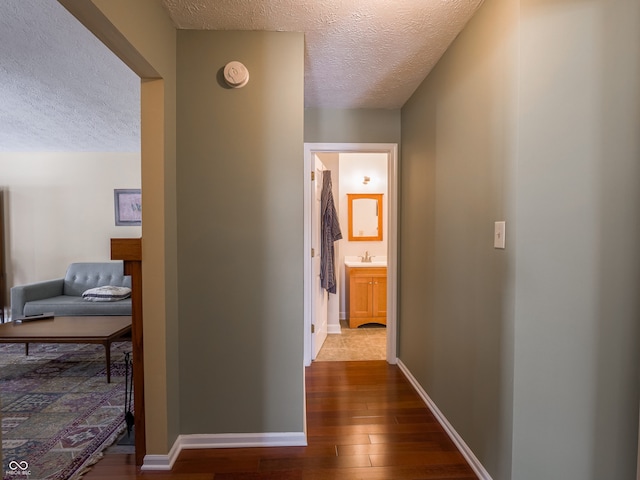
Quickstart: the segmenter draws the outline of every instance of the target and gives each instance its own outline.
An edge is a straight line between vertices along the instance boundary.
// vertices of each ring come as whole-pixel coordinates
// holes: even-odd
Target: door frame
[[[322,213],[322,193],[324,189],[323,176],[327,169],[319,156],[312,154],[311,163],[311,171],[315,173],[315,178],[311,181],[310,196],[310,221],[311,248],[318,252],[311,259],[310,283],[311,293],[309,306],[311,314],[311,322],[317,328],[310,333],[311,343],[311,348],[310,352],[312,361],[317,355],[327,337],[329,327],[328,323],[329,297],[326,291],[321,285],[322,229],[321,225]],[[321,304],[324,311],[318,311]],[[324,313],[324,318],[317,317]],[[320,163],[321,169],[317,169]]]
[[[312,287],[311,268],[311,211],[310,196],[312,164],[313,155],[317,153],[386,153],[388,160],[387,166],[388,182],[388,229],[387,258],[387,277],[388,281],[387,296],[387,362],[391,364],[397,364],[397,325],[398,233],[398,145],[394,143],[304,143],[304,238],[303,247],[304,269],[304,366],[310,366],[312,354],[311,335],[311,321],[312,317],[311,304]]]

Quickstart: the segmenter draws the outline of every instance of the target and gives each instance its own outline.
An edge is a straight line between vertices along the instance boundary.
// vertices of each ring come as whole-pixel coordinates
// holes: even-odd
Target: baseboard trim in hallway
[[[301,431],[290,434],[186,435],[178,438],[168,455],[145,456],[145,470],[166,470],[162,472],[141,472],[134,462],[134,454],[108,454],[87,473],[87,480],[104,480],[114,478],[133,480],[147,474],[168,480],[275,478],[283,480],[322,479],[358,480],[364,478],[372,480],[452,479],[463,480],[490,480],[463,442],[455,442],[444,427],[443,416],[436,417],[437,409],[430,409],[425,396],[420,394],[407,371],[381,360],[376,361],[316,362],[306,369],[306,441]],[[220,448],[245,446],[253,448]]]
[[[202,434],[180,435],[167,455],[146,455],[141,470],[170,471],[181,451],[187,449],[210,449],[233,448],[274,447],[283,447],[306,446],[307,442],[305,432],[285,432],[283,433],[259,433],[237,434]]]
[[[397,365],[418,394],[427,405],[442,427],[464,457],[480,480],[492,480],[492,478],[475,455],[433,401],[411,373],[409,369],[398,358]]]

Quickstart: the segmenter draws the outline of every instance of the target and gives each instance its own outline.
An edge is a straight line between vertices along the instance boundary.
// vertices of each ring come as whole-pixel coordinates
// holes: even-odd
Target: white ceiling
[[[335,108],[400,108],[415,90],[484,0],[157,0],[162,3],[178,28],[193,29],[295,31],[305,33],[305,106]],[[139,79],[55,0],[0,0],[0,151],[139,151]]]
[[[0,151],[8,152],[25,151],[123,151],[134,152],[140,150],[139,78],[55,0],[0,0]]]

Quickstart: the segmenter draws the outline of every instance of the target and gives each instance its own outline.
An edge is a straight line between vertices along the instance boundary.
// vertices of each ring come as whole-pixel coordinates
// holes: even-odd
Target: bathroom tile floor
[[[383,325],[371,324],[353,329],[349,328],[347,322],[341,320],[342,334],[329,334],[315,361],[345,361],[368,360],[386,360],[386,329]]]

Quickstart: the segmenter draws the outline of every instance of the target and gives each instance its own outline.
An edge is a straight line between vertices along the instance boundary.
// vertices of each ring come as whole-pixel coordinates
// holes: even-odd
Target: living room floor
[[[386,360],[386,327],[378,324],[368,324],[355,329],[349,328],[347,321],[341,320],[340,322],[342,330],[342,334],[329,334],[315,361],[350,361],[373,360]]]

